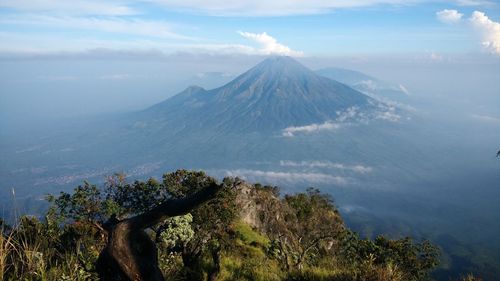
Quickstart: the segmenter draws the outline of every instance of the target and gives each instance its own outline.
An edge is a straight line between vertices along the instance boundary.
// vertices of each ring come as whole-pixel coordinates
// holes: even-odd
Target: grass
[[[9,269],[10,265],[8,263],[8,258],[9,254],[13,251],[14,247],[13,243],[12,242],[12,235],[6,235],[8,236],[0,235],[0,280],[4,280],[5,274],[5,272]],[[3,229],[0,229],[0,231],[3,235],[4,232]]]
[[[241,220],[234,223],[233,227],[235,231],[238,235],[238,238],[242,240],[245,244],[250,245],[257,245],[261,246],[266,247],[268,246],[270,242],[269,238],[268,238],[252,228],[251,226]]]
[[[233,253],[229,253],[222,258],[221,267],[221,272],[218,280],[223,281],[251,280],[258,281],[276,281],[283,280],[284,274],[279,267],[276,261],[268,259],[262,256],[243,256]]]
[[[228,252],[224,253],[221,263],[221,271],[218,280],[226,281],[252,280],[257,281],[273,281],[284,280],[285,274],[281,269],[276,261],[267,257],[266,250],[271,241],[264,235],[255,230],[249,225],[242,221],[238,221],[233,224],[233,229],[236,234],[236,240],[233,248]]]
[[[20,223],[7,231],[4,229],[0,229],[0,280],[11,281],[19,280],[28,281],[70,281],[97,280],[95,273],[88,272],[82,266],[77,254],[63,246],[62,251],[56,250],[58,235],[50,236],[42,224],[37,221],[27,217],[20,220]]]

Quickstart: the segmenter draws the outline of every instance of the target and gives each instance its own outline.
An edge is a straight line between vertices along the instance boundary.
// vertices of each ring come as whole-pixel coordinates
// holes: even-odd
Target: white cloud
[[[334,123],[330,121],[327,121],[321,124],[312,124],[303,126],[299,126],[295,127],[293,126],[283,129],[282,134],[284,136],[288,137],[292,137],[297,133],[309,133],[325,131],[330,131],[335,130],[341,127],[341,125],[339,124]]]
[[[315,124],[315,123],[307,125],[301,126],[294,126],[288,127],[282,130],[282,135],[286,137],[292,137],[299,133],[316,133],[324,131],[333,131],[339,129],[343,125],[356,120],[364,122],[365,117],[363,113],[359,111],[359,108],[355,106],[347,108],[345,111],[336,111],[337,116],[335,120],[333,121],[330,120],[323,123]]]
[[[474,11],[469,19],[469,21],[479,34],[481,38],[481,43],[484,48],[492,53],[500,54],[500,22],[496,22],[489,18],[484,12],[478,11]],[[446,9],[436,13],[439,20],[445,23],[450,24],[460,22],[463,16],[464,15],[455,10],[450,10]],[[492,3],[485,1],[458,1],[460,5],[487,5]],[[438,56],[434,57],[431,53],[431,59],[436,60],[441,60],[442,58]]]
[[[304,54],[301,52],[292,50],[288,47],[282,44],[278,43],[276,39],[269,35],[265,32],[261,33],[254,33],[238,31],[240,35],[247,39],[257,42],[261,47],[259,50],[260,53],[267,55],[275,54],[276,55],[297,56],[301,56]]]
[[[452,10],[446,9],[436,13],[437,18],[442,22],[448,24],[452,24],[460,22],[463,16],[463,14],[458,12],[457,10]]]
[[[114,57],[136,57],[149,58],[162,57],[180,53],[188,55],[234,55],[238,54],[251,55],[262,55],[261,51],[253,47],[241,44],[211,44],[199,43],[194,40],[184,40],[185,43],[181,43],[171,40],[164,40],[161,38],[149,38],[143,37],[130,40],[123,40],[111,37],[107,38],[95,38],[83,36],[69,40],[65,35],[55,34],[30,34],[6,32],[0,32],[0,58],[30,58],[43,57],[47,58],[52,57],[95,57],[101,58]]]
[[[495,54],[500,54],[500,23],[492,20],[484,13],[479,11],[474,11],[470,19],[470,21],[473,25],[479,32],[481,37],[483,47]]]
[[[357,205],[343,205],[339,207],[342,213],[346,213],[347,214],[355,212],[368,212],[369,210],[364,207]]]
[[[163,53],[181,52],[197,54],[224,55],[242,54],[249,55],[266,55],[273,54],[295,56],[303,56],[302,52],[295,51],[281,44],[274,38],[265,33],[257,34],[241,32],[243,36],[259,43],[259,48],[242,44],[223,43],[207,44],[198,39],[181,35],[172,31],[168,22],[159,21],[150,21],[133,18],[105,17],[89,17],[30,15],[0,17],[0,25],[48,27],[61,31],[69,30],[75,34],[90,31],[103,33],[105,36],[82,35],[75,38],[70,38],[64,33],[56,32],[48,34],[43,33],[37,34],[17,32],[0,32],[0,51],[16,54],[26,53],[35,55],[50,52],[87,52],[91,50],[100,49],[138,51],[153,51]],[[130,39],[124,40],[119,36],[107,36],[109,35],[130,35]]]
[[[266,171],[258,170],[240,169],[235,170],[231,170],[225,171],[226,176],[235,177],[239,177],[245,180],[256,182],[262,181],[266,183],[278,184],[281,183],[291,184],[304,183],[334,184],[339,185],[345,185],[349,182],[346,178],[339,176],[335,176],[327,174],[321,173],[292,172],[286,172]]]
[[[396,108],[392,106],[388,106],[384,107],[384,110],[377,111],[374,116],[375,119],[378,119],[393,122],[398,122],[401,120],[402,116],[396,113]]]
[[[72,1],[64,0],[0,0],[0,7],[14,9],[23,12],[34,12],[38,13],[43,12],[47,12],[52,14],[77,15],[98,15],[119,16],[136,14],[138,12],[128,6],[117,1],[80,0],[70,0]]]
[[[335,163],[328,161],[301,161],[299,162],[287,160],[280,160],[280,166],[289,167],[296,167],[319,168],[328,168],[342,170],[347,170],[363,174],[372,172],[373,168],[368,166],[360,165],[348,165],[340,163]]]
[[[284,129],[281,132],[283,137],[293,137],[299,133],[307,134],[323,132],[324,131],[333,131],[339,129],[344,126],[349,126],[349,125],[362,123],[367,124],[371,121],[377,119],[392,122],[399,122],[402,118],[402,116],[398,114],[398,108],[395,104],[383,103],[378,103],[372,102],[373,105],[377,107],[376,110],[366,112],[361,110],[356,106],[350,107],[343,111],[336,111],[337,117],[333,120],[329,120],[322,123],[317,123],[301,126],[291,126]]]

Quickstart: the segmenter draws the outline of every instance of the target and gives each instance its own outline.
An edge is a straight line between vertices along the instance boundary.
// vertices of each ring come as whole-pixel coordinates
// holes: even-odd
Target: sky
[[[243,54],[250,55],[288,55],[297,57],[318,56],[337,56],[357,54],[398,54],[421,53],[437,60],[441,59],[447,54],[483,54],[500,55],[500,2],[489,0],[322,0],[243,0],[235,1],[213,0],[110,0],[106,1],[88,0],[0,0],[0,55],[5,59],[37,55],[86,53],[98,50],[159,53],[165,54],[184,53],[223,55]]]
[[[500,2],[496,0],[243,0],[236,1],[210,0],[106,0],[0,0],[0,134],[8,127],[16,128],[47,121],[52,127],[54,119],[135,111],[141,110],[175,95],[190,85],[198,85],[209,89],[220,86],[250,68],[269,55],[289,55],[313,70],[328,67],[341,67],[361,71],[386,81],[404,85],[413,94],[439,101],[449,107],[451,101],[459,106],[458,111],[500,122],[498,86],[500,71]]]

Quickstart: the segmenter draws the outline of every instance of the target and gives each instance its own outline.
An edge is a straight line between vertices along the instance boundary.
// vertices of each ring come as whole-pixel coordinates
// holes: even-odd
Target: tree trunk
[[[188,197],[180,199],[169,200],[147,212],[121,221],[112,218],[105,224],[108,235],[108,241],[106,246],[101,252],[97,262],[96,269],[99,274],[101,280],[152,281],[163,281],[164,279],[158,266],[157,249],[155,244],[144,230],[162,221],[168,217],[182,215],[187,213],[201,204],[214,197],[217,192],[221,189],[222,185],[212,185]]]
[[[214,249],[212,249],[211,253],[214,265],[214,267],[209,274],[208,279],[210,281],[216,281],[221,269],[221,258],[220,253],[221,249],[222,248],[218,247]]]
[[[198,268],[199,270],[200,262],[200,258],[201,252],[196,251],[195,253],[189,251],[185,249],[182,253],[181,255],[185,272],[185,277],[189,280],[191,281],[202,280],[200,276],[197,271]]]

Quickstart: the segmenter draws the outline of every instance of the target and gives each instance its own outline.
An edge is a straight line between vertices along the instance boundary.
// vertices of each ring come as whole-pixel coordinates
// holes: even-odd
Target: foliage
[[[1,267],[0,276],[2,280],[97,280],[96,275],[92,271],[91,267],[85,268],[84,262],[88,257],[89,252],[83,250],[81,238],[76,235],[78,226],[74,224],[70,224],[66,225],[61,228],[53,228],[54,223],[50,221],[40,221],[36,218],[24,216],[20,218],[19,223],[7,231],[3,231],[0,240],[0,255]],[[89,229],[86,229],[83,234],[89,235]],[[92,241],[93,246],[96,241]]]
[[[194,236],[194,232],[190,224],[193,222],[193,217],[190,213],[185,215],[169,218],[164,222],[164,229],[160,235],[160,240],[164,248],[174,250],[178,247],[184,247],[192,240]]]
[[[346,230],[343,234],[340,252],[345,262],[352,264],[362,265],[369,261],[373,264],[378,265],[394,265],[407,274],[407,280],[425,280],[430,278],[428,273],[439,264],[439,249],[428,241],[424,241],[421,243],[415,243],[410,237],[394,240],[388,239],[382,236],[378,236],[375,240],[361,239],[353,232]]]
[[[170,218],[151,228],[148,232],[157,244],[160,267],[167,280],[320,280],[379,281],[426,280],[438,261],[438,249],[427,241],[417,243],[408,238],[393,240],[380,236],[373,240],[363,239],[345,227],[331,197],[311,188],[305,192],[280,196],[278,187],[255,185],[251,190],[251,197],[258,221],[254,226],[238,215],[243,203],[236,200],[236,186],[243,184],[237,179],[226,178],[223,182],[225,187],[215,199],[186,215]],[[23,217],[11,228],[0,220],[0,280],[98,280],[94,271],[95,262],[107,239],[102,231],[105,220],[123,218],[144,212],[171,198],[180,198],[191,194],[212,184],[216,181],[203,172],[180,170],[163,176],[162,182],[152,179],[128,183],[123,175],[113,175],[102,188],[85,181],[71,193],[61,193],[57,196],[47,196],[51,206],[43,218]],[[480,280],[469,275],[462,280]]]
[[[315,257],[323,251],[331,251],[337,237],[343,228],[343,223],[333,203],[333,201],[328,195],[320,193],[319,190],[310,188],[304,193],[300,193],[293,195],[286,195],[281,205],[281,216],[268,221],[268,234],[272,239],[270,251],[274,255],[279,259],[286,270],[292,268],[301,269],[305,263],[311,265],[315,262]]]
[[[181,255],[185,271],[186,278],[193,280],[200,279],[197,269],[203,262],[207,256],[211,257],[211,274],[216,275],[220,272],[221,251],[227,247],[229,227],[236,217],[236,207],[234,203],[234,191],[231,187],[236,183],[230,179],[224,179],[223,183],[225,187],[214,199],[196,209],[192,213],[192,219],[190,226],[196,235],[193,236],[184,243],[176,243],[175,247],[166,250],[178,252]],[[196,171],[178,170],[176,172],[164,175],[162,185],[165,189],[166,193],[173,198],[178,198],[190,195],[213,184],[216,181],[201,171]],[[157,234],[163,232],[169,227],[164,223],[158,229]]]
[[[233,228],[236,233],[236,238],[241,240],[243,242],[250,245],[258,245],[262,247],[268,247],[270,242],[269,238],[264,235],[253,229],[246,223],[240,220],[238,220],[233,224]]]

